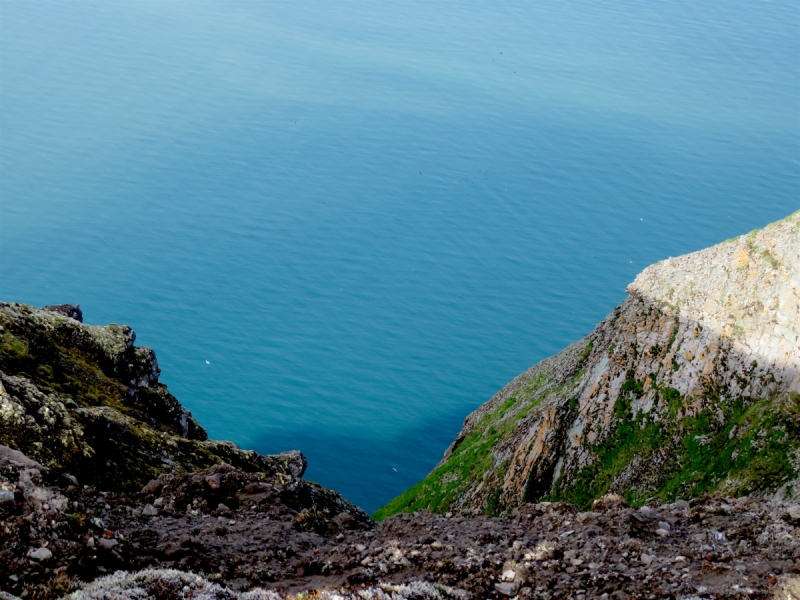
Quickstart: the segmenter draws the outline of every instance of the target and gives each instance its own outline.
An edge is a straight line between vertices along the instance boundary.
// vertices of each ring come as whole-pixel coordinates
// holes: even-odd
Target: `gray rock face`
[[[75,320],[79,322],[83,322],[83,314],[79,305],[65,304],[53,305],[43,307],[44,310],[60,314]]]
[[[142,515],[145,516],[154,516],[158,514],[158,509],[156,508],[151,504],[147,504],[143,507],[142,511]]]
[[[285,460],[286,468],[293,477],[299,478],[303,476],[307,468],[307,460],[301,452],[297,451],[288,451],[280,454],[280,456]]]
[[[644,270],[628,288],[628,292],[641,298],[646,302],[665,307],[682,321],[696,323],[719,338],[730,341],[732,352],[757,362],[761,369],[772,373],[785,389],[800,390],[800,212],[766,228],[695,253],[662,261]],[[693,382],[686,383],[687,390]],[[760,393],[755,387],[751,392]]]

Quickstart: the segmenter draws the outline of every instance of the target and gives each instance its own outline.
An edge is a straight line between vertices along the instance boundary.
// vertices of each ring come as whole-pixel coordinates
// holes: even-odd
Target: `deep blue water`
[[[796,2],[490,2],[236,2],[0,2],[0,299],[35,304],[80,302],[88,323],[130,323],[140,343],[156,348],[164,381],[212,434],[267,453],[298,447],[310,458],[308,476],[372,510],[427,474],[457,432],[464,417],[518,373],[585,334],[624,298],[624,288],[643,267],[659,259],[693,251],[781,218],[800,207],[800,5]]]

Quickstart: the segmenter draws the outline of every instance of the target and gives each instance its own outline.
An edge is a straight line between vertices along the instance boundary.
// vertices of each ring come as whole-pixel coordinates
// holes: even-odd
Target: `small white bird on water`
[[[206,362],[205,360],[206,364],[210,365],[210,363],[207,359]]]

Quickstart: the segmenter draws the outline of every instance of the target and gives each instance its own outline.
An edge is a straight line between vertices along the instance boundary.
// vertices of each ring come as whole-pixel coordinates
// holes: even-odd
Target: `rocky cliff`
[[[796,499],[800,490],[800,211],[779,222],[705,250],[660,262],[644,270],[628,288],[629,297],[586,337],[522,374],[466,419],[462,430],[430,476],[377,512],[376,517],[426,508],[441,512],[458,508],[480,509],[493,515],[532,500],[566,500],[584,507],[607,492],[619,493],[632,502],[686,498],[714,492],[735,496],[754,495]]]
[[[103,327],[83,324],[80,308],[69,305],[59,305],[39,310],[23,304],[0,303],[0,443],[20,451],[44,466],[75,477],[83,484],[94,485],[104,490],[135,491],[162,473],[183,474],[224,462],[245,470],[302,476],[306,465],[305,458],[298,452],[288,452],[278,456],[264,456],[240,449],[232,443],[207,440],[206,432],[158,379],[160,372],[154,352],[149,348],[134,346],[135,334],[130,327],[114,325]]]
[[[424,600],[604,598],[800,598],[800,504],[786,499],[704,497],[664,502],[708,491],[786,497],[796,496],[798,432],[797,357],[797,245],[800,214],[781,223],[696,257],[676,259],[647,270],[631,288],[631,297],[587,338],[523,374],[467,420],[465,428],[432,476],[389,507],[395,511],[429,507],[437,510],[394,515],[378,523],[334,492],[302,479],[306,461],[298,451],[266,457],[211,439],[161,383],[154,352],[134,345],[134,333],[126,326],[85,326],[78,306],[62,305],[39,310],[20,304],[0,304],[0,600],[225,599]],[[608,490],[623,492],[631,501],[654,496],[647,506],[633,507],[620,495],[606,494],[585,511],[571,503],[526,500],[569,499],[583,506]],[[715,263],[735,266],[721,273]]]

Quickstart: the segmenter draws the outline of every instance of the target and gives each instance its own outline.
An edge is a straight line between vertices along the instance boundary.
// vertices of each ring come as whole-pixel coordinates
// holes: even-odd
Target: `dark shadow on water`
[[[445,450],[458,433],[466,413],[438,419],[393,438],[377,439],[318,429],[312,429],[265,434],[256,441],[254,449],[261,453],[272,454],[291,449],[297,449],[304,453],[309,463],[305,478],[332,489],[370,513],[425,477],[441,458]]]

